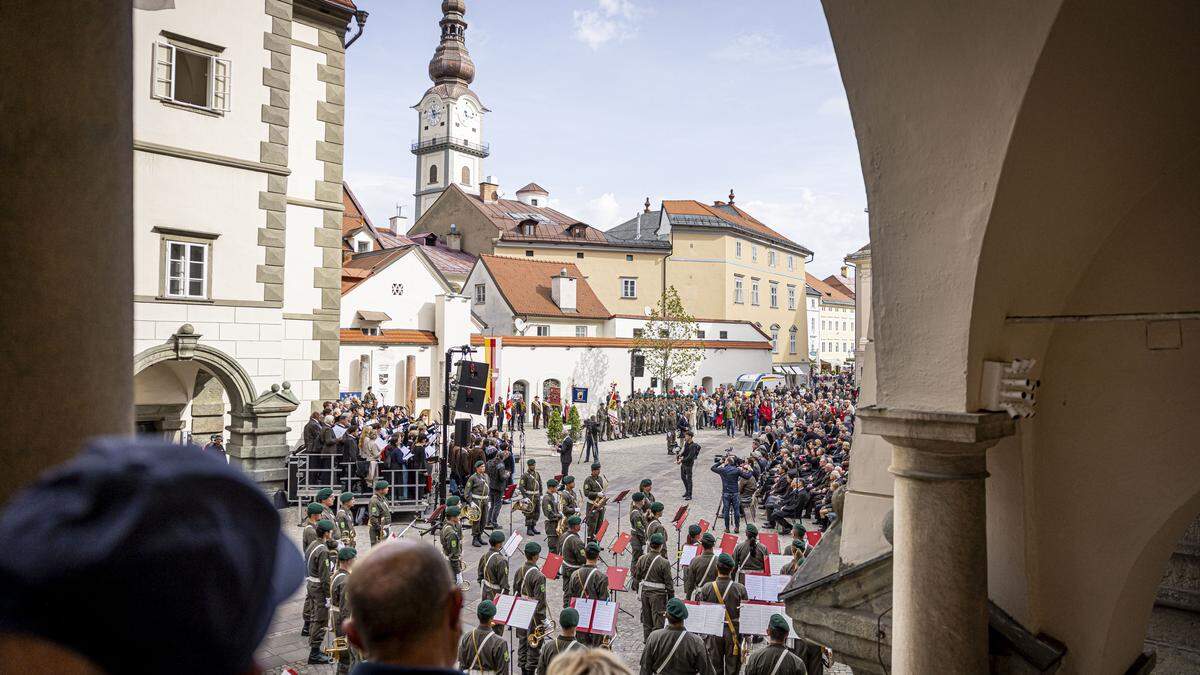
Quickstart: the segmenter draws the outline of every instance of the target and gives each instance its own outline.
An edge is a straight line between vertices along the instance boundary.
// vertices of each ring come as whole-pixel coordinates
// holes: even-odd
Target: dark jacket
[[[680,458],[683,465],[692,466],[699,455],[701,449],[700,445],[693,441],[685,444]]]
[[[303,429],[303,452],[311,454],[319,452],[321,434],[324,426],[316,419],[310,419]]]
[[[714,464],[711,470],[721,476],[723,494],[738,494],[739,490],[739,478],[751,478],[750,472],[744,471],[735,465]]]
[[[570,435],[566,435],[562,441],[559,450],[560,456],[565,459],[569,459],[571,457],[573,450],[573,440]]]

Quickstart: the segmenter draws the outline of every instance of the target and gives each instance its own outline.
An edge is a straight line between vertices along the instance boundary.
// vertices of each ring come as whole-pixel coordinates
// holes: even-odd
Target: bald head
[[[443,666],[453,662],[458,635],[458,616],[462,606],[462,598],[446,560],[435,547],[420,541],[394,540],[373,549],[357,563],[347,585],[353,615],[351,636],[376,661],[398,663],[401,654],[405,660],[421,654],[426,662],[410,665]],[[448,643],[449,662],[444,662],[429,650]]]

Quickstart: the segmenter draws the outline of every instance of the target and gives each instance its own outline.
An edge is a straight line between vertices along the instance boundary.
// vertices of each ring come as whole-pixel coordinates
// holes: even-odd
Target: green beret
[[[573,483],[575,479],[572,475],[567,475],[562,478],[561,482],[563,485],[567,485]]]
[[[343,504],[351,502],[355,499],[354,494],[351,492],[347,491],[340,494],[339,499]]]
[[[333,521],[325,520],[321,520],[317,522],[316,527],[318,532],[329,532],[333,531],[334,527]]]
[[[727,569],[732,569],[734,565],[734,559],[727,553],[722,552],[717,558],[717,562],[718,568]]]
[[[592,471],[596,470],[600,470],[602,465],[598,462],[593,462],[590,467]]]
[[[353,559],[358,555],[355,547],[345,546],[338,550],[338,559],[342,561]]]
[[[312,502],[307,505],[306,510],[309,515],[317,515],[323,513],[324,509],[323,505],[317,502]]]
[[[699,536],[701,533],[701,527],[697,524],[693,524],[688,527],[688,534],[691,536]]]
[[[664,544],[665,539],[661,533],[656,533],[651,536],[649,541],[652,546],[660,546]]]
[[[374,489],[377,490],[385,489],[390,487],[390,483],[386,480],[377,480],[374,486]]]
[[[478,468],[485,465],[484,461],[480,460],[476,460],[478,461],[475,461],[473,466],[474,468]]]
[[[526,555],[535,555],[540,554],[542,546],[538,542],[534,541],[528,541],[524,547],[524,551]]]
[[[582,521],[578,515],[573,515],[568,518],[567,524],[570,526],[580,525]]]
[[[490,544],[494,544],[503,543],[506,538],[502,531],[497,530],[493,530],[490,534],[488,540]]]
[[[652,512],[658,513],[663,511],[665,507],[661,502],[656,501],[650,507]]]
[[[643,488],[645,487],[652,486],[652,480],[647,478],[648,479],[642,479],[640,482],[639,487]]]
[[[645,500],[645,494],[641,492],[637,492],[633,494],[632,498],[634,502],[639,502]]]
[[[798,520],[793,526],[793,532],[795,536],[803,535],[806,531],[803,525]]]
[[[536,460],[534,459],[528,459],[526,463],[528,464],[526,465],[532,466],[536,464]]]
[[[769,620],[768,627],[769,629],[788,633],[790,630],[789,624],[783,616],[779,614],[772,614]]]
[[[669,618],[677,622],[685,620],[688,616],[688,611],[683,601],[678,598],[671,598],[666,605],[666,613]]]
[[[486,601],[481,602],[477,609],[477,615],[481,621],[491,620],[497,614],[497,607],[490,601],[484,600]]]
[[[318,491],[316,497],[318,501],[322,501],[329,498],[333,495],[333,489],[326,487],[328,488],[323,488]]]
[[[457,496],[452,495],[447,497],[445,503],[447,507],[456,506],[461,502],[461,498]]]
[[[568,607],[563,609],[560,613],[558,622],[560,627],[568,629],[578,627],[579,613],[575,608]]]
[[[547,487],[555,487],[555,489],[558,485],[558,481],[554,479],[549,479],[546,483]]]
[[[700,541],[705,548],[710,548],[716,543],[715,536],[710,532],[705,532],[701,537]]]
[[[748,537],[755,537],[758,533],[758,528],[753,524],[747,524],[746,529],[746,533]]]
[[[586,545],[585,550],[586,555],[590,557],[599,555],[601,549],[599,544],[593,540]]]
[[[461,511],[460,507],[456,506],[449,506],[445,511],[446,517],[458,517],[461,515]]]

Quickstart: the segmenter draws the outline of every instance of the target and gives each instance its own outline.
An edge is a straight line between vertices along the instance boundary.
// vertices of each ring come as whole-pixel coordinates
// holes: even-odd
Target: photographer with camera
[[[715,457],[711,471],[720,475],[722,483],[721,506],[724,516],[724,531],[729,532],[730,515],[734,520],[734,533],[740,532],[740,512],[739,481],[744,478],[751,478],[753,474],[745,464],[739,461],[737,457],[732,454],[732,448],[728,448],[725,455]]]

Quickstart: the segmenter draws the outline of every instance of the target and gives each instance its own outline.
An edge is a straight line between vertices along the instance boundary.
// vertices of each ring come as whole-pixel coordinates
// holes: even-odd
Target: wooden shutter
[[[170,100],[174,99],[175,55],[175,47],[169,44],[157,42],[152,45],[152,98]]]
[[[226,112],[230,111],[231,97],[231,65],[228,59],[213,58],[213,65],[212,94],[211,100],[213,109],[219,111]]]

